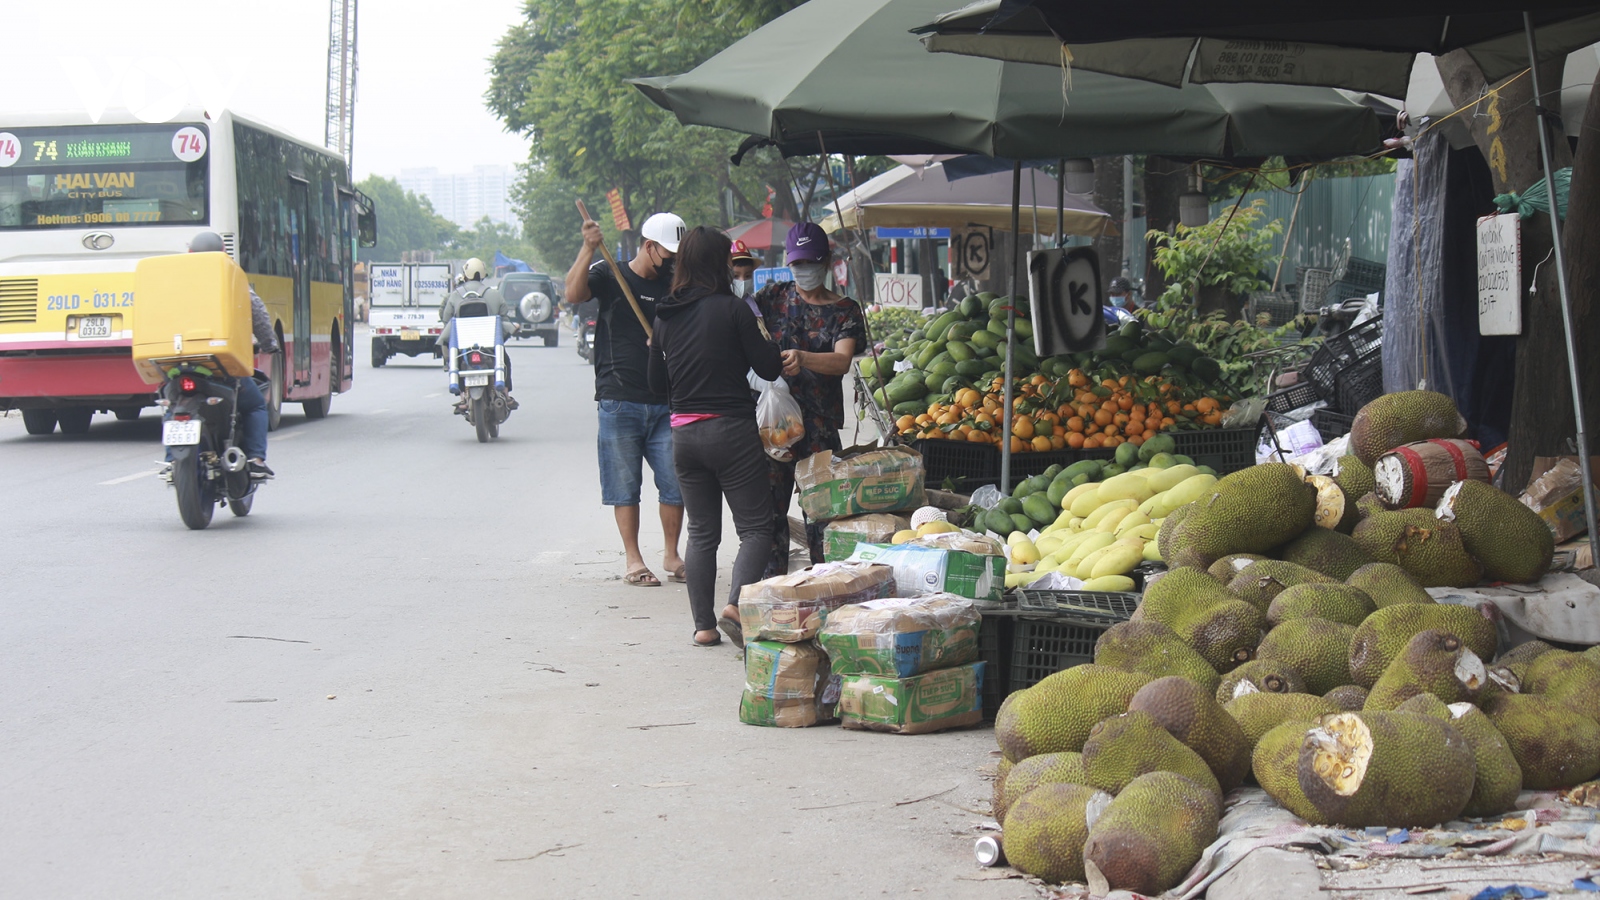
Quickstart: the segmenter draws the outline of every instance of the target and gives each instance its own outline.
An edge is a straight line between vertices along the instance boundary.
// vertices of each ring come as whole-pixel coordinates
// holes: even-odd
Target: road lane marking
[[[423,395],[423,399],[431,399],[436,398],[442,396],[442,393],[438,392]]]
[[[299,432],[291,432],[284,435],[271,438],[271,442],[280,442],[290,440],[301,436],[307,432],[301,431]]]
[[[104,486],[119,485],[157,474],[161,470],[157,469],[153,469],[147,471],[99,482],[99,485]]]

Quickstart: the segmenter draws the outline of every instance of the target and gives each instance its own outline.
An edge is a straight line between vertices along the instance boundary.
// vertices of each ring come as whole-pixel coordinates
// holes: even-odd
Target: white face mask
[[[731,282],[733,292],[736,297],[743,297],[754,292],[754,279],[736,279]]]
[[[793,273],[796,287],[804,291],[814,291],[822,286],[826,275],[826,268],[822,263],[814,262],[794,262],[789,267]]]

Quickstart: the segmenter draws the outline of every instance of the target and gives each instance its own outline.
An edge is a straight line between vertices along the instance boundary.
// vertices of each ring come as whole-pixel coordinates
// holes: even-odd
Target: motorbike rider
[[[254,377],[223,376],[218,379],[234,388],[236,406],[240,425],[242,449],[246,455],[251,478],[258,481],[273,478],[275,474],[266,464],[268,424],[268,412],[265,400]],[[252,333],[256,352],[277,353],[279,349],[270,314],[252,286],[249,290],[252,312]],[[189,244],[188,252],[225,252],[222,237],[212,232],[203,232],[196,235]],[[171,482],[171,451],[168,447],[167,465],[161,472],[162,477]]]
[[[501,326],[505,337],[514,334],[519,327],[508,319],[511,309],[498,287],[485,287],[484,280],[488,274],[487,266],[480,258],[469,258],[463,266],[461,276],[463,280],[441,303],[440,314],[442,339],[447,339],[451,332],[450,322],[454,318],[461,303],[471,301],[483,301],[487,306],[487,315],[501,317]],[[511,396],[512,384],[512,368],[510,355],[507,351],[504,356],[507,409],[516,410],[520,404]],[[464,394],[457,402],[454,408],[458,414],[464,414],[467,408],[468,399]]]

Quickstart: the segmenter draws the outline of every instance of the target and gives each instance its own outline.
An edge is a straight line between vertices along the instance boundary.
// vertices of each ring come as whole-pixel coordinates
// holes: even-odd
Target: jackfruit
[[[1414,635],[1434,628],[1455,635],[1481,659],[1492,659],[1498,642],[1496,627],[1477,608],[1447,604],[1401,604],[1378,609],[1357,627],[1349,648],[1349,682],[1371,688],[1395,659],[1399,657]]]
[[[1208,573],[1225,585],[1230,582],[1244,565],[1251,561],[1267,559],[1268,557],[1259,554],[1239,553],[1225,556],[1218,559],[1207,568]]]
[[[1223,583],[1211,577],[1203,570],[1191,567],[1176,567],[1147,585],[1139,608],[1143,616],[1162,619],[1174,616],[1198,605],[1236,599]]]
[[[1004,846],[1007,862],[1018,870],[1051,883],[1080,882],[1085,879],[1084,848],[1091,823],[1099,819],[1113,799],[1109,794],[1084,785],[1056,783],[1041,785],[1022,795],[1013,805],[1008,814],[1004,835]]]
[[[1134,693],[1151,679],[1146,675],[1091,664],[1077,666],[1052,674],[1033,686],[1014,694],[998,713],[995,724],[996,737],[1003,754],[1014,762],[1042,753],[1080,751],[1093,726],[1104,718],[1124,712]]]
[[[1516,676],[1519,685],[1526,675],[1529,665],[1541,655],[1556,649],[1544,641],[1535,639],[1507,649],[1494,660],[1494,667],[1508,669]],[[1587,649],[1582,655],[1589,656],[1593,662],[1600,663],[1600,657],[1592,654]]]
[[[1424,715],[1443,721],[1449,721],[1453,718],[1448,705],[1433,694],[1424,692],[1413,695],[1394,707],[1394,711]]]
[[[1306,798],[1300,787],[1298,776],[1298,760],[1305,736],[1316,724],[1315,720],[1292,720],[1279,723],[1268,730],[1255,745],[1252,755],[1252,773],[1257,783],[1276,801],[1296,817],[1308,820],[1318,818],[1319,814]]]
[[[1374,602],[1361,590],[1341,584],[1303,583],[1286,588],[1273,599],[1267,611],[1268,622],[1274,626],[1295,618],[1316,617],[1353,626],[1358,625],[1375,610]]]
[[[1264,633],[1264,617],[1255,607],[1243,602],[1229,599],[1199,604],[1172,617],[1165,622],[1185,643],[1192,647],[1219,673],[1229,671],[1236,666],[1253,658]]]
[[[1228,584],[1229,590],[1238,598],[1255,606],[1264,613],[1278,593],[1292,585],[1308,583],[1336,583],[1337,580],[1297,564],[1273,559],[1266,559],[1252,562],[1243,567]]]
[[[1083,851],[1083,863],[1091,895],[1103,896],[1117,889],[1153,897],[1179,884],[1217,836],[1221,802],[1207,787],[1175,773],[1164,771],[1146,774],[1131,782],[1105,809],[1091,827]]]
[[[1521,685],[1523,691],[1541,695],[1589,718],[1600,721],[1600,667],[1582,654],[1563,651],[1543,653],[1529,663]]]
[[[1522,771],[1509,745],[1488,717],[1473,704],[1462,702],[1449,705],[1448,710],[1456,727],[1464,735],[1476,761],[1476,776],[1472,796],[1463,812],[1465,816],[1482,817],[1497,815],[1514,809],[1523,784]]]
[[[1135,777],[1154,771],[1171,771],[1192,779],[1210,790],[1220,799],[1221,792],[1219,783],[1202,757],[1170,734],[1147,712],[1132,711],[1107,718],[1094,727],[1082,751],[1086,784],[1118,795]]]
[[[1277,557],[1340,581],[1346,579],[1359,568],[1376,560],[1365,549],[1346,534],[1326,528],[1316,527],[1308,529],[1299,537],[1277,550]]]
[[[1600,775],[1600,723],[1544,696],[1503,692],[1494,695],[1483,708],[1490,721],[1505,740],[1522,771],[1522,787],[1526,790],[1548,790],[1576,785]]]
[[[1156,679],[1171,675],[1181,676],[1202,686],[1208,692],[1214,692],[1220,677],[1211,665],[1167,626],[1154,620],[1143,619],[1117,624],[1106,630],[1095,643],[1094,664],[1142,673]]]
[[[1182,523],[1198,508],[1197,501],[1175,508],[1164,518],[1156,540],[1161,559],[1170,563],[1178,553],[1182,532]]]
[[[1223,703],[1245,694],[1258,692],[1277,693],[1305,693],[1304,680],[1293,668],[1275,660],[1254,659],[1243,664],[1221,677],[1215,696],[1218,702]]]
[[[1324,717],[1304,737],[1297,771],[1301,788],[1317,815],[1316,823],[1350,826],[1428,827],[1449,821],[1461,814],[1472,796],[1477,762],[1463,734],[1450,723],[1424,715],[1410,713],[1365,711],[1339,713]]]
[[[1356,512],[1358,519],[1357,524],[1377,513],[1387,511],[1378,499],[1375,492],[1369,492],[1356,499]],[[1354,526],[1351,527],[1352,534]]]
[[[1600,663],[1600,646],[1594,646],[1583,651],[1583,655],[1589,658],[1596,663]]]
[[[1015,765],[1011,760],[1007,759],[1002,755],[997,762],[996,775],[993,785],[992,802],[992,811],[998,821],[1002,816],[1006,805],[1003,798],[1004,785],[1010,771]]]
[[[1404,603],[1431,604],[1436,602],[1412,576],[1397,564],[1385,562],[1377,562],[1362,566],[1346,578],[1346,584],[1361,590],[1371,599],[1377,609]]]
[[[1042,754],[1030,757],[1014,764],[1007,774],[994,811],[997,821],[1003,825],[1008,811],[1025,793],[1043,784],[1084,784],[1084,772],[1081,753],[1066,752]]]
[[[1211,691],[1189,679],[1172,676],[1156,679],[1139,690],[1130,703],[1129,710],[1147,712],[1173,737],[1200,755],[1216,778],[1222,792],[1226,793],[1239,785],[1249,772],[1251,748],[1238,724],[1215,699]]]
[[[1228,554],[1242,552],[1265,553],[1295,538],[1311,525],[1316,508],[1317,492],[1291,465],[1268,462],[1235,472],[1222,478],[1197,503],[1197,508],[1187,516],[1181,531],[1179,550],[1188,550],[1210,561]]]
[[[1362,517],[1358,509],[1358,500],[1375,491],[1375,479],[1371,467],[1353,455],[1345,455],[1337,461],[1334,480],[1344,494],[1345,500],[1345,510],[1336,530],[1348,535]]]
[[[1224,704],[1224,708],[1239,724],[1245,735],[1246,741],[1253,746],[1271,729],[1284,722],[1313,721],[1324,715],[1341,712],[1335,705],[1319,696],[1308,694],[1253,693],[1238,697]]]
[[[1482,564],[1485,574],[1490,580],[1514,583],[1533,583],[1542,578],[1551,565],[1554,549],[1553,533],[1540,517],[1522,502],[1490,485],[1475,481],[1461,481],[1453,484],[1446,490],[1436,509],[1436,516],[1443,521],[1453,521],[1460,531],[1466,550]]]
[[[1436,438],[1456,438],[1465,434],[1466,424],[1450,396],[1430,391],[1406,391],[1382,395],[1360,409],[1352,422],[1349,443],[1352,453],[1369,467],[1377,458],[1391,449],[1405,444]]]
[[[1323,697],[1345,711],[1355,711],[1363,708],[1369,693],[1367,689],[1358,685],[1350,684],[1339,686],[1325,693]]]
[[[1476,698],[1486,679],[1485,665],[1455,634],[1431,628],[1414,635],[1401,653],[1385,670],[1371,689],[1364,708],[1370,710],[1390,710],[1418,694],[1431,694],[1443,703],[1470,702]]]
[[[1375,513],[1361,522],[1352,533],[1352,538],[1379,561],[1399,564],[1423,587],[1455,586],[1462,587],[1475,584],[1483,577],[1482,565],[1466,550],[1459,528],[1453,523],[1437,519],[1432,508],[1420,508]]]
[[[1287,620],[1270,631],[1257,648],[1257,658],[1275,660],[1289,666],[1300,674],[1309,693],[1320,695],[1337,686],[1360,682],[1353,679],[1349,666],[1350,647],[1357,629],[1349,625],[1318,618],[1299,618]]]

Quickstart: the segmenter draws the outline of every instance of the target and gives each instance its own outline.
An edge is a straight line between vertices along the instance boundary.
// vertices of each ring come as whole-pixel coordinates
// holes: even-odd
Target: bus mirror
[[[358,242],[361,247],[374,247],[377,243],[378,236],[377,229],[377,218],[374,210],[368,207],[358,213]]]

